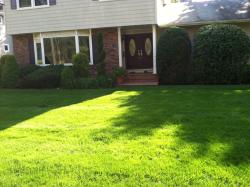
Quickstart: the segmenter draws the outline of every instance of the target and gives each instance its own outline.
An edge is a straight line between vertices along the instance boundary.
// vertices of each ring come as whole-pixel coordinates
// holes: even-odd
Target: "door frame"
[[[127,71],[138,72],[142,72],[151,70],[152,72],[153,68],[153,40],[152,33],[148,32],[144,32],[146,33],[140,33],[126,34],[124,35],[125,51],[124,49],[125,57],[125,63],[126,67],[130,66],[129,70],[127,67]],[[137,48],[138,46],[139,48],[137,49],[143,49],[142,45],[143,46],[145,45],[145,41],[149,36],[152,43],[152,51],[150,56],[144,55],[144,59],[140,60],[138,57],[131,57],[132,59],[126,59],[130,56],[129,49],[129,40],[130,38],[135,40]],[[138,66],[145,66],[143,69],[143,67],[141,68]],[[143,61],[144,61],[144,63],[140,63]],[[136,51],[136,56],[137,56],[137,52]],[[134,67],[132,67],[133,65],[134,63]],[[133,58],[135,59],[133,60],[132,60]],[[145,65],[142,64],[146,63],[145,64]],[[145,53],[144,51],[143,53]]]
[[[151,70],[153,74],[157,74],[156,53],[157,55],[157,25],[151,25],[151,30],[149,27],[148,29],[142,28],[146,26],[142,26],[141,32],[136,32],[135,34],[151,33],[150,30],[152,31],[152,35],[153,49],[153,69]],[[123,35],[126,35],[122,33],[122,27],[118,27],[117,29],[118,37],[118,45],[119,63],[119,67],[124,67],[126,70],[126,66],[125,49],[125,43]],[[141,70],[133,70],[136,71],[143,71]],[[145,30],[147,30],[150,32],[145,32]],[[146,71],[144,70],[148,71],[148,69],[143,70]],[[128,30],[130,27],[126,29]],[[133,29],[134,28],[130,29],[133,30]],[[129,34],[131,33],[126,33]],[[132,32],[131,34],[133,34]]]

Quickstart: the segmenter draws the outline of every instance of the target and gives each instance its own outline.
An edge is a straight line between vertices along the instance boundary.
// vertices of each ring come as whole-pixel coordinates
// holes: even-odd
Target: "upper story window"
[[[49,4],[49,0],[17,0],[17,2],[18,8],[22,9],[23,8],[30,8],[35,7],[48,6]]]

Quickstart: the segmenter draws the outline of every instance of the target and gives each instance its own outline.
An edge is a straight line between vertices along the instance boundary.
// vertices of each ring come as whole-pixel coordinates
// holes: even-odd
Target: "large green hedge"
[[[43,67],[42,67],[30,73],[20,80],[19,85],[20,88],[36,88],[40,89],[47,88],[56,88],[60,87],[61,75],[62,69],[63,71],[64,66],[58,65],[49,65],[51,66]]]
[[[14,88],[18,85],[17,84],[20,74],[20,70],[19,66],[16,61],[16,59],[14,55],[4,55],[1,59],[1,64],[3,64],[1,68],[1,83],[2,87],[7,88]]]
[[[202,27],[198,32],[195,39],[194,52],[194,74],[195,79],[198,83],[215,84],[221,84],[240,83],[242,79],[242,74],[248,61],[250,57],[250,42],[249,38],[245,32],[239,27],[234,25],[219,24],[215,24]]]
[[[181,28],[173,27],[174,28],[169,28],[164,31],[161,35],[158,43],[157,56],[158,72],[160,79],[160,83],[163,84],[179,84],[186,83],[188,79],[189,67],[191,55],[191,43],[188,34],[185,30]]]

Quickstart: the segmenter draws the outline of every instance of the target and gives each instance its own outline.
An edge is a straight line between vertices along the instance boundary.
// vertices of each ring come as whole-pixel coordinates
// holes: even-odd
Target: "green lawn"
[[[200,186],[246,186],[250,184],[250,86],[178,86],[174,87],[140,87],[104,90],[0,90],[0,186],[121,186],[185,186],[189,185]]]

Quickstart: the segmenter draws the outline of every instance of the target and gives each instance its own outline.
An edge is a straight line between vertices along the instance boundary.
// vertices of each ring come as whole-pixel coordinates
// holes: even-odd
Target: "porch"
[[[146,26],[142,26],[126,27],[118,28],[118,40],[119,62],[119,67],[125,68],[127,72],[127,75],[123,84],[121,85],[159,85],[159,80],[157,74],[156,56],[157,40],[157,29],[155,25],[148,25]]]

